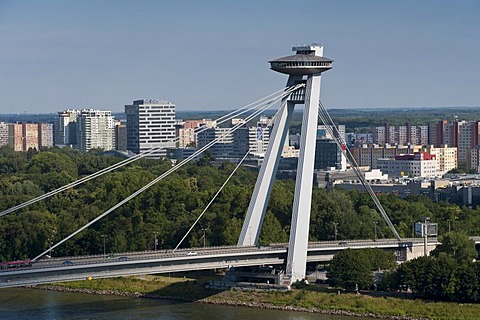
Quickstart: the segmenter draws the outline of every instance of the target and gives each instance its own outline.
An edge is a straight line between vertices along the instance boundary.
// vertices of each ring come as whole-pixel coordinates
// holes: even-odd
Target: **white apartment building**
[[[80,111],[73,109],[69,109],[64,111],[59,112],[55,120],[54,125],[54,134],[53,138],[55,146],[70,145],[76,145],[76,126],[77,116]]]
[[[9,124],[2,122],[0,124],[0,147],[3,146],[8,145],[9,143],[9,137],[8,139],[9,132],[8,125]]]
[[[53,142],[53,124],[49,123],[39,123],[38,126],[38,133],[39,145],[40,149],[44,148],[45,147],[51,147],[54,145]]]
[[[127,149],[138,154],[148,151],[152,151],[146,156],[152,158],[162,158],[167,156],[166,148],[171,148],[175,147],[175,104],[167,101],[152,99],[134,100],[132,105],[125,105],[125,110],[127,121]]]
[[[92,109],[83,109],[77,116],[77,149],[83,152],[89,151],[91,149],[115,150],[114,125],[114,119],[110,111],[104,111]]]

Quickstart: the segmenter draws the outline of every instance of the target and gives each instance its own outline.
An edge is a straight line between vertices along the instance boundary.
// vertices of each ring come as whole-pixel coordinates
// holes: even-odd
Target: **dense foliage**
[[[155,235],[158,240],[158,249],[174,248],[234,168],[233,164],[225,163],[219,167],[213,166],[209,159],[186,165],[59,247],[52,254],[56,256],[72,255],[103,252],[103,234],[107,252],[120,252],[153,249]],[[166,161],[142,159],[134,163],[0,218],[0,260],[31,258],[40,253],[110,208],[170,168],[172,163]],[[118,158],[102,156],[96,152],[82,153],[69,149],[54,148],[41,152],[17,153],[8,148],[0,148],[0,210],[4,210],[119,162]],[[313,188],[310,236],[311,241],[335,239],[334,224],[337,224],[337,239],[373,239],[376,225],[378,238],[392,238],[391,232],[376,211],[373,203],[366,193]],[[236,244],[257,174],[241,167],[181,246],[203,246],[203,232],[207,246]],[[463,229],[468,235],[480,235],[480,211],[443,203],[435,203],[424,197],[413,197],[404,201],[393,195],[386,195],[379,197],[401,236],[409,238],[412,234],[412,223],[427,215],[440,226],[440,233],[447,232],[449,219],[453,230]],[[274,185],[259,243],[287,242],[288,238],[295,183],[291,180],[277,180]]]
[[[463,302],[480,302],[480,265],[475,260],[478,254],[474,241],[470,240],[467,235],[462,232],[448,232],[438,239],[443,243],[432,252],[432,256],[422,257],[405,262],[397,267],[393,254],[376,249],[355,250],[347,249],[336,254],[332,260],[327,274],[331,285],[349,290],[368,289],[374,286],[382,290],[411,291],[416,297],[439,300],[445,300]],[[374,278],[372,271],[377,269],[388,270],[382,276],[380,280]]]
[[[449,300],[463,302],[480,302],[480,264],[470,261],[457,262],[453,256],[445,253],[442,253],[437,256],[422,257],[403,263],[393,272],[386,278],[390,279],[387,282],[391,289],[402,290],[411,290],[417,297],[441,300]]]
[[[330,283],[335,286],[342,287],[348,290],[359,289],[369,289],[374,283],[373,275],[372,271],[383,269],[392,269],[396,264],[396,256],[391,252],[387,252],[380,249],[361,249],[357,250],[347,249],[336,254],[330,264],[329,270],[327,275]]]

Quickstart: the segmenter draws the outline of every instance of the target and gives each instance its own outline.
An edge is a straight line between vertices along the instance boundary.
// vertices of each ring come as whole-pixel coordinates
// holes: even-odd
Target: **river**
[[[29,319],[46,319],[50,320],[63,319],[106,319],[110,320],[133,319],[160,319],[171,320],[184,319],[207,320],[226,319],[230,320],[251,319],[274,320],[282,319],[291,320],[337,320],[368,319],[366,318],[353,318],[340,316],[273,310],[194,303],[188,303],[154,299],[129,298],[114,296],[84,294],[20,288],[0,290],[0,319],[10,319],[14,320]]]

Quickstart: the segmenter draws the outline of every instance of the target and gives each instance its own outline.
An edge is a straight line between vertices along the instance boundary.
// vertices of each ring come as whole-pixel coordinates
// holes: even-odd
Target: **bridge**
[[[230,246],[181,249],[174,252],[166,250],[138,252],[72,257],[48,258],[39,260],[30,267],[21,268],[14,270],[5,270],[0,273],[0,288],[42,284],[57,282],[137,275],[148,274],[164,274],[178,272],[212,269],[227,269],[231,267],[262,266],[284,266],[287,255],[288,243],[265,246],[254,246],[244,247]],[[328,262],[338,252],[348,248],[353,249],[378,248],[394,252],[399,263],[414,258],[424,255],[424,241],[420,238],[412,238],[399,242],[395,239],[384,239],[375,241],[363,240],[310,242],[307,251],[307,262]],[[438,243],[437,238],[430,238],[428,242],[428,251],[433,250]],[[480,244],[480,237],[474,237],[475,243]]]
[[[247,152],[230,176],[198,217],[175,249],[121,254],[54,258],[45,258],[51,250],[61,245],[193,159],[225,137],[218,137],[149,183],[92,220],[62,240],[48,248],[23,266],[5,268],[0,273],[0,288],[64,281],[155,273],[164,273],[208,269],[269,265],[277,265],[284,272],[283,283],[289,285],[306,277],[306,262],[329,261],[335,253],[345,249],[380,248],[394,251],[399,262],[423,255],[437,245],[437,239],[432,237],[426,246],[423,239],[401,239],[370,186],[366,182],[346,144],[319,98],[321,73],[330,69],[333,61],[323,57],[323,47],[315,44],[310,46],[294,47],[296,54],[270,61],[271,69],[289,75],[285,88],[256,102],[217,119],[218,124],[248,112],[245,123],[253,119],[275,103],[280,102],[264,161],[261,167],[238,242],[236,247],[216,247],[188,249],[178,249],[182,242],[199,221],[225,185],[250,152]],[[308,242],[316,135],[318,119],[322,121],[330,134],[351,164],[391,231],[395,239],[376,241]],[[289,243],[266,246],[257,246],[276,172],[292,115],[296,104],[305,104],[302,129]],[[1,212],[0,217],[42,200],[135,161],[154,152],[159,148],[152,149],[33,199]],[[243,122],[231,127],[230,134],[242,126]]]

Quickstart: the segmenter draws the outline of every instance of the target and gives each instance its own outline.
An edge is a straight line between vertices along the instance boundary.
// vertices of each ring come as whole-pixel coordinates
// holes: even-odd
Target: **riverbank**
[[[148,276],[142,278],[137,277],[106,279],[65,283],[55,285],[39,286],[35,288],[68,292],[79,292],[91,294],[110,295],[156,299],[164,299],[191,302],[262,308],[349,316],[368,317],[405,320],[422,319],[477,319],[480,312],[480,305],[437,302],[428,302],[420,300],[403,299],[388,297],[375,297],[345,293],[339,294],[324,292],[319,287],[311,286],[286,292],[263,292],[230,290],[222,291],[204,288],[206,279],[172,278],[168,277]]]

